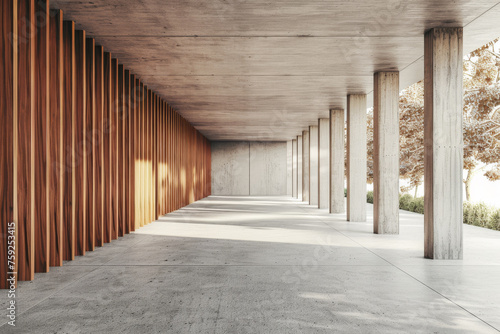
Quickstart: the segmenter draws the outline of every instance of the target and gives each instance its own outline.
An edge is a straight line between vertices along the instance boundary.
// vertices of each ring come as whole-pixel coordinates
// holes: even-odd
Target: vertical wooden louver
[[[10,272],[17,272],[16,280],[33,280],[36,272],[48,272],[50,266],[63,266],[63,260],[69,260],[110,242],[194,201],[210,195],[210,143],[165,101],[122,65],[82,30],[75,30],[75,22],[63,20],[62,10],[49,9],[49,1],[19,0],[6,0],[2,2],[0,88],[0,123],[3,127],[0,133],[0,218],[0,288],[7,288]],[[16,237],[16,267],[8,267],[10,234]],[[11,225],[16,228],[8,233]]]

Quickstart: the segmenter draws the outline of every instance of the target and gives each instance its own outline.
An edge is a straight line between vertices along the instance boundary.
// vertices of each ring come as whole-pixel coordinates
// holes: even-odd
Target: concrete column
[[[302,162],[303,154],[303,150],[302,135],[298,135],[300,136],[297,136],[298,156],[297,164],[298,174],[298,180],[297,184],[298,194],[298,199],[302,200],[302,178],[303,170],[302,172],[303,167]]]
[[[374,212],[373,216],[374,228],[374,233],[383,234],[399,234],[399,72],[379,72],[374,75],[374,151],[373,155],[374,187]]]
[[[366,222],[366,201],[367,167],[367,118],[366,95],[348,95],[347,100],[347,196],[347,221]]]
[[[318,162],[319,166],[318,197],[318,207],[321,209],[329,209],[329,119],[319,119],[318,122],[319,151]]]
[[[295,140],[292,140],[292,169],[293,167],[292,174],[292,195],[294,198],[298,198],[297,195],[298,193],[297,188],[298,168],[297,162],[298,160],[297,139],[293,139]]]
[[[344,163],[345,138],[344,121],[344,109],[330,110],[329,129],[329,182],[330,186],[329,193],[329,213],[341,213],[345,211],[344,188],[344,172],[345,168]]]
[[[462,175],[463,171],[463,149],[462,126],[463,94],[462,88],[463,72],[463,28],[435,28],[425,33],[424,46],[425,100],[424,128],[425,162],[425,208],[424,229],[425,241],[424,252],[426,258],[441,259],[462,259],[463,255]]]
[[[314,125],[309,127],[310,140],[309,147],[309,163],[310,167],[309,184],[309,204],[317,206],[318,204],[318,184],[319,178],[318,174],[319,172],[318,157],[319,153],[318,130],[318,126]]]
[[[309,156],[310,155],[309,148],[310,136],[309,131],[303,131],[302,134],[302,167],[303,165],[302,172],[302,201],[309,203],[309,177],[310,173]]]
[[[288,142],[287,140],[287,181],[286,185],[287,193],[286,191],[287,196],[292,196],[292,182],[293,168],[292,163],[293,159],[292,142],[290,139]]]

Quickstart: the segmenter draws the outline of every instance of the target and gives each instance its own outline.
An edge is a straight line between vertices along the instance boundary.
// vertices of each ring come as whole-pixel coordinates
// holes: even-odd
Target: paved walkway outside
[[[0,333],[315,333],[497,333],[500,328],[500,232],[464,225],[465,260],[461,261],[436,261],[423,259],[423,215],[401,211],[401,234],[396,236],[372,235],[372,222],[363,223],[345,222],[345,215],[332,215],[292,199],[283,197],[227,197],[213,196],[163,217],[158,221],[58,268],[52,268],[48,274],[37,274],[34,282],[21,282],[18,291],[18,320],[15,330],[5,324],[7,317],[1,316]],[[6,314],[6,298],[2,297],[2,310]],[[370,218],[372,206],[368,205]]]

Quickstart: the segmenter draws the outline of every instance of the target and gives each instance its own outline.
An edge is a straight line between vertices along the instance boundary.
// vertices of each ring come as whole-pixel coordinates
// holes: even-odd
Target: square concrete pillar
[[[309,135],[310,139],[309,146],[309,161],[310,169],[309,182],[309,204],[317,206],[318,204],[318,183],[319,179],[318,175],[319,171],[318,158],[319,153],[318,130],[318,126],[309,126]]]
[[[341,213],[345,211],[344,190],[344,175],[345,165],[344,160],[345,140],[344,119],[345,117],[343,109],[330,110],[329,129],[330,138],[329,136],[329,181],[330,185],[329,194],[329,213]]]
[[[374,123],[373,158],[374,212],[373,216],[374,228],[374,233],[381,234],[399,234],[399,72],[380,72],[374,74]]]
[[[347,100],[347,190],[347,221],[366,222],[366,206],[367,200],[366,196],[367,178],[367,118],[366,95],[348,95]]]
[[[298,185],[298,167],[297,163],[298,159],[297,140],[298,139],[293,139],[292,142],[292,193],[292,197],[294,198],[298,198],[297,183]]]
[[[287,196],[292,196],[292,189],[293,167],[292,163],[293,159],[292,142],[290,139],[288,142],[287,140],[287,181],[286,185],[287,193],[286,191]]]
[[[297,138],[298,155],[296,156],[298,157],[297,161],[298,179],[297,177],[298,182],[297,185],[298,195],[298,199],[302,200],[302,181],[303,175],[302,177],[303,171],[302,172],[303,167],[302,160],[303,146],[302,139],[302,135],[298,135]]]
[[[318,197],[318,207],[321,209],[328,209],[329,207],[329,140],[329,119],[319,119],[318,122],[319,151],[318,162],[319,166]]]
[[[463,147],[462,128],[463,92],[462,88],[463,72],[463,28],[435,28],[425,33],[424,46],[425,100],[424,128],[425,158],[424,164],[425,172],[425,222],[424,227],[425,241],[424,252],[426,258],[441,259],[463,259],[463,242],[462,227],[463,223],[462,204]]]
[[[303,131],[302,134],[302,201],[309,203],[309,177],[310,173],[309,156],[310,152],[309,151],[309,144],[310,140],[309,131]]]

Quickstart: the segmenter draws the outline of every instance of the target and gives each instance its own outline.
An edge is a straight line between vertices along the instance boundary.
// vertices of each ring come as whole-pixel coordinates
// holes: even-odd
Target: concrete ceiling
[[[463,0],[447,1],[425,0],[294,0],[267,1],[233,0],[135,0],[98,0],[86,1],[52,0],[50,6],[64,10],[64,18],[74,20],[78,28],[83,29],[126,67],[139,76],[145,84],[163,97],[210,140],[287,140],[293,138],[309,125],[317,124],[317,118],[328,117],[328,109],[336,107],[345,108],[346,94],[372,92],[373,72],[384,70],[401,70],[401,89],[423,78],[423,34],[429,28],[441,26],[464,26],[464,51],[468,52],[500,35],[500,2],[484,0]]]

